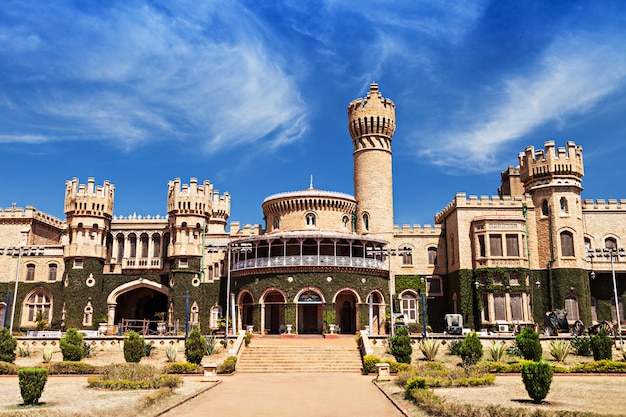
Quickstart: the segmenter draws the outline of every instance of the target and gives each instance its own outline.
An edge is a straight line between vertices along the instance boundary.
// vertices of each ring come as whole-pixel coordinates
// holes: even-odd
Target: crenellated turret
[[[79,184],[79,179],[75,178],[71,181],[67,181],[64,204],[68,231],[69,243],[65,250],[65,257],[106,258],[106,236],[110,228],[110,222],[113,214],[114,196],[115,188],[107,179],[102,186],[95,186],[94,178],[88,178],[87,184]]]
[[[527,147],[524,153],[519,153],[520,171],[521,180],[524,185],[526,192],[530,192],[532,189],[549,185],[567,185],[576,187],[582,190],[581,182],[584,175],[584,168],[582,156],[582,147],[577,145],[573,142],[567,142],[567,147],[555,149],[555,145],[554,141],[547,141],[545,144],[545,150],[537,150],[532,146]]]
[[[230,205],[231,199],[230,194],[226,192],[221,196],[217,190],[214,189],[212,199],[212,208],[211,219],[209,223],[209,233],[225,233],[227,222],[230,215]]]
[[[213,204],[213,186],[208,180],[204,181],[203,185],[199,186],[196,178],[191,178],[189,184],[181,184],[181,179],[177,178],[173,181],[168,182],[168,210],[171,238],[171,243],[167,254],[171,257],[201,256],[202,235],[206,229],[212,214]]]
[[[357,202],[356,225],[356,233],[363,234],[372,234],[382,237],[391,239],[393,227],[393,204],[392,159],[391,143],[395,128],[395,104],[390,100],[382,97],[377,84],[372,83],[366,97],[352,101],[348,107],[348,125],[354,148],[353,156],[354,160],[354,195]]]

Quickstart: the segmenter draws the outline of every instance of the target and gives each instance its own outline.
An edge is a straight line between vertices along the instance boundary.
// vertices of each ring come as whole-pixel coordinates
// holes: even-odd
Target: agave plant
[[[440,345],[438,341],[431,339],[427,339],[422,342],[420,347],[423,354],[428,361],[435,361]]]
[[[570,352],[571,350],[571,344],[569,341],[561,340],[555,340],[550,342],[550,353],[553,358],[558,362],[563,362]]]
[[[52,348],[47,347],[43,349],[42,353],[43,361],[44,363],[48,363],[50,362],[52,358],[53,352]]]
[[[169,363],[170,362],[174,362],[176,358],[177,354],[177,346],[173,344],[171,344],[166,347],[166,355]]]
[[[501,362],[504,357],[506,353],[506,346],[504,342],[502,341],[497,342],[493,341],[489,349],[489,353],[491,357],[494,362]]]

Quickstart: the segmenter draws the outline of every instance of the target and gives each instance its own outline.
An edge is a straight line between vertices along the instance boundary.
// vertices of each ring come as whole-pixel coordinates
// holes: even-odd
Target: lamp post
[[[609,258],[611,263],[612,281],[617,323],[620,346],[621,348],[623,346],[620,311],[615,271],[614,258],[618,259],[623,256],[626,256],[624,249],[615,247],[613,248],[596,249],[593,251],[589,249],[588,254],[589,258],[600,257]],[[593,270],[591,274],[592,280],[595,276]]]
[[[426,305],[427,289],[427,279],[422,276],[421,278],[420,276],[420,281],[422,285],[426,284],[425,290],[424,291],[420,291],[421,297],[422,308],[423,330],[423,339],[426,340],[427,338],[427,309]]]
[[[395,321],[393,305],[393,297],[395,288],[391,264],[391,256],[407,254],[413,253],[411,252],[413,251],[409,248],[398,249],[390,247],[383,248],[375,247],[377,248],[367,247],[366,249],[367,253],[374,256],[379,255],[383,258],[387,256],[389,262],[388,273],[389,288],[391,317],[391,336],[395,336]]]
[[[21,258],[23,250],[23,245],[14,249],[18,251],[18,260],[16,269],[15,282],[12,310],[11,314],[10,325],[10,335],[12,333],[14,322],[16,305],[17,301],[17,295],[19,279],[19,274],[21,262]]]

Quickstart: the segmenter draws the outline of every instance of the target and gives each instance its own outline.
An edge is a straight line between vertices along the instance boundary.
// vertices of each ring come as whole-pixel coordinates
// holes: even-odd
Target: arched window
[[[431,265],[437,265],[437,248],[435,247],[429,247],[428,250],[428,264]]]
[[[276,216],[273,221],[273,228],[276,229],[280,229],[280,217]]]
[[[563,214],[567,214],[568,212],[568,206],[567,199],[564,197],[563,196],[560,200],[560,213]]]
[[[93,308],[91,302],[92,301],[88,301],[86,306],[84,308],[83,323],[82,321],[83,326],[92,326],[93,322]]]
[[[141,257],[143,258],[147,258],[148,256],[148,241],[149,239],[147,234],[143,232],[140,236],[141,253]]]
[[[190,320],[190,324],[196,326],[199,324],[199,308],[197,302],[194,302],[191,307],[190,310],[190,314],[189,318]]]
[[[369,231],[369,215],[366,213],[364,213],[362,217],[363,221],[363,226],[364,230]]]
[[[617,241],[616,239],[612,237],[609,237],[605,239],[605,248],[608,249],[617,249]]]
[[[217,328],[219,327],[218,320],[221,316],[222,315],[222,311],[221,307],[216,305],[216,306],[211,307],[210,320],[210,328]]]
[[[306,225],[309,226],[315,226],[316,224],[316,218],[315,214],[311,213],[308,213],[306,216]]]
[[[400,303],[401,311],[405,318],[408,323],[414,323],[418,322],[417,305],[417,294],[412,291],[406,291],[401,294],[400,299]]]
[[[399,250],[402,256],[402,264],[405,265],[412,265],[412,249],[409,247],[403,247]]]
[[[565,297],[565,308],[567,312],[567,317],[569,321],[581,320],[580,319],[579,304],[577,295],[570,294]]]
[[[27,264],[26,279],[26,281],[33,281],[35,278],[35,265],[33,264]]]
[[[542,215],[544,216],[548,216],[549,214],[549,209],[548,202],[547,200],[543,200],[541,206]]]
[[[25,300],[24,307],[25,313],[22,317],[26,318],[26,325],[34,323],[38,312],[42,312],[44,320],[51,321],[52,300],[50,294],[45,290],[41,288],[31,291],[31,293]]]
[[[570,231],[565,231],[560,233],[561,248],[561,252],[562,256],[567,257],[571,257],[575,256],[574,250],[574,246],[573,235]]]
[[[49,264],[48,280],[51,281],[56,281],[57,275],[57,264],[51,263],[53,264]]]
[[[350,221],[348,216],[343,216],[342,219],[342,225],[344,229],[347,229],[349,225],[349,221]]]
[[[135,234],[131,234],[129,237],[130,251],[129,256],[130,258],[134,258],[136,257],[137,247],[137,239]]]

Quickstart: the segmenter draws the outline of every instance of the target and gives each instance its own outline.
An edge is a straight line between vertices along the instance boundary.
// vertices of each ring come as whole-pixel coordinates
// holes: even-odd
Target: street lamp
[[[17,295],[19,279],[19,274],[21,262],[21,258],[23,251],[23,245],[14,249],[18,251],[18,259],[15,278],[15,283],[12,309],[10,323],[10,334],[12,334],[13,327],[14,323],[15,312],[17,300]]]
[[[615,272],[614,259],[617,258],[619,262],[620,257],[626,256],[624,248],[615,248],[594,249],[596,251],[589,250],[588,253],[589,258],[600,257],[609,258],[611,263],[612,278],[614,299],[616,310],[616,316],[620,343],[620,347],[623,346],[620,314],[619,303],[616,280]],[[591,274],[592,280],[595,276],[593,270]]]
[[[409,254],[413,252],[410,248],[406,248],[398,249],[389,247],[383,248],[375,247],[377,248],[367,247],[366,250],[368,254],[373,255],[379,255],[382,257],[387,256],[389,261],[388,277],[389,285],[390,302],[391,318],[391,336],[395,336],[395,321],[393,305],[394,286],[392,270],[391,265],[391,256]]]

